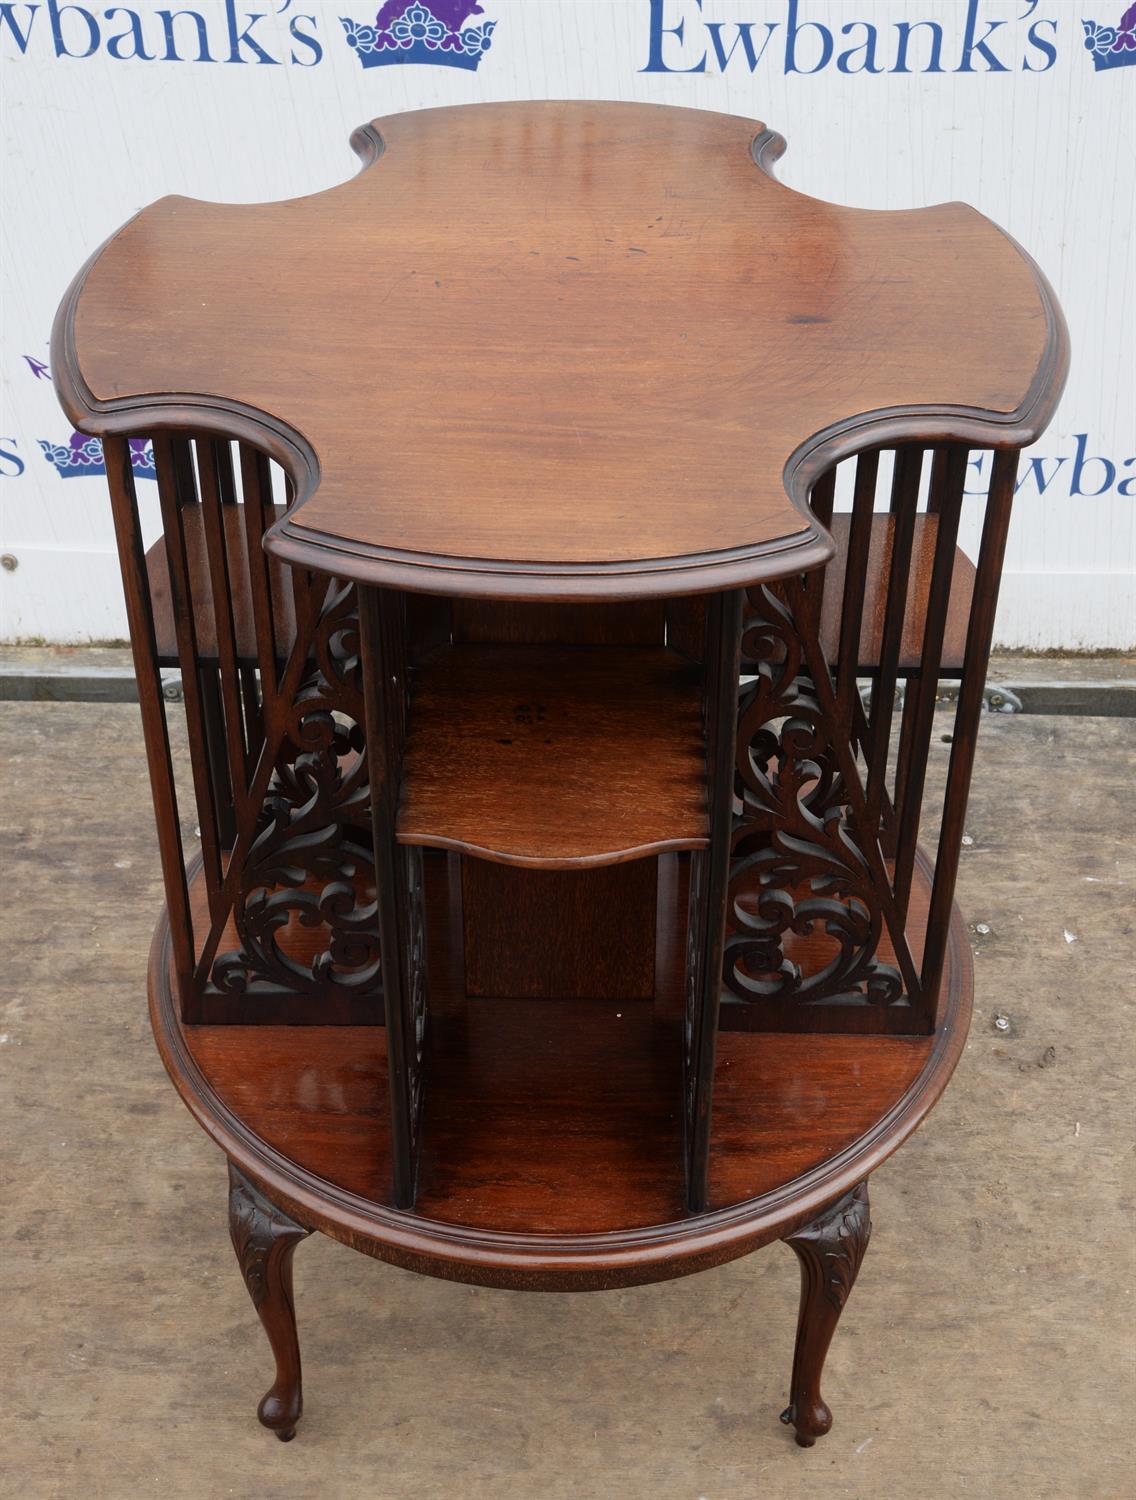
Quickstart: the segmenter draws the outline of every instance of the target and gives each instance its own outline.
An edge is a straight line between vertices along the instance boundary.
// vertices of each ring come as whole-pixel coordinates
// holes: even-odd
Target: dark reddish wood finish
[[[840,657],[841,612],[846,598],[857,606],[861,629],[854,662],[863,673],[878,671],[887,601],[886,579],[891,565],[895,516],[877,513],[870,518],[867,557],[854,570],[864,581],[845,592],[845,578],[849,565],[852,513],[844,512],[833,515],[830,527],[837,550],[826,569],[820,636],[826,659],[834,666]],[[910,579],[897,660],[897,673],[906,677],[919,670],[926,629],[939,520],[935,514],[915,515],[910,558]],[[942,675],[955,676],[961,671],[974,584],[974,563],[952,545],[949,555],[955,564],[953,580],[942,596],[948,607],[943,621],[931,635],[940,641]]]
[[[195,958],[193,930],[169,734],[162,691],[153,609],[145,575],[145,558],[128,443],[122,438],[108,438],[103,446],[128,619],[147,756],[175,973],[175,987],[180,1014],[186,1014],[191,1004]]]
[[[242,438],[275,457],[292,477],[297,503],[268,538],[272,551],[305,567],[426,592],[591,599],[711,591],[818,565],[833,548],[807,506],[812,484],[840,458],[867,446],[917,437],[1019,447],[1039,436],[1059,392],[1066,362],[1064,326],[1042,273],[991,222],[957,202],[895,215],[834,206],[793,192],[770,175],[784,142],[753,120],[635,103],[527,102],[411,112],[376,121],[356,139],[366,170],[333,190],[282,204],[224,205],[167,197],[126,224],[79,275],[59,312],[51,362],[62,402],[76,426],[99,435],[183,424]],[[297,318],[323,332],[301,361],[293,348]],[[256,279],[227,277],[225,268],[256,262]],[[285,289],[301,287],[303,305],[291,313]],[[691,323],[660,313],[660,307],[689,309]]]
[[[362,653],[365,703],[365,728],[370,776],[369,795],[375,867],[376,901],[375,923],[380,936],[392,1130],[393,1202],[402,1209],[414,1205],[421,1146],[421,1128],[424,1098],[424,1054],[428,1019],[419,850],[399,848],[394,828],[405,753],[409,673],[406,651],[405,608],[403,597],[389,590],[361,589],[359,603],[359,636]]]
[[[461,891],[466,994],[477,997],[500,998],[651,1000],[655,993],[656,908],[658,899],[657,859],[650,858],[580,871],[531,871],[469,858],[462,860]]]
[[[781,1416],[782,1423],[794,1426],[798,1446],[810,1447],[832,1428],[832,1413],[820,1394],[820,1381],[825,1358],[838,1321],[859,1272],[871,1231],[867,1182],[863,1182],[785,1240],[797,1255],[801,1272],[801,1295],[798,1329],[790,1387],[790,1403]]]
[[[736,589],[710,599],[706,605],[704,707],[706,739],[706,771],[709,787],[709,835],[707,849],[693,855],[687,927],[686,987],[683,1026],[683,1113],[686,1202],[691,1213],[702,1211],[707,1201],[714,1068],[721,998],[732,829],[736,806],[734,766],[736,753],[739,669],[742,623],[742,591]]]
[[[382,1259],[435,1275],[492,1285],[568,1290],[635,1284],[694,1272],[783,1237],[866,1177],[914,1129],[942,1090],[963,1048],[970,1009],[971,961],[961,917],[953,917],[940,1027],[932,1038],[721,1033],[716,1048],[707,1210],[692,1217],[683,1212],[681,1103],[677,1083],[682,1041],[675,1009],[652,1002],[467,1000],[451,956],[460,950],[460,920],[444,879],[427,882],[432,1024],[428,1042],[429,1104],[424,1116],[419,1199],[412,1213],[393,1209],[392,1117],[386,1028],[184,1026],[171,1003],[169,933],[164,923],[156,936],[151,965],[152,1019],[162,1056],[185,1102],[231,1159],[291,1216]],[[671,961],[682,970],[681,945],[671,944]]]
[[[236,655],[242,664],[256,664],[258,657],[255,611],[249,578],[245,507],[234,505],[224,509],[223,528],[228,559],[228,602],[232,611]],[[184,534],[191,595],[194,605],[197,652],[202,660],[216,660],[218,651],[213,588],[209,570],[202,507],[192,505],[184,519]],[[179,659],[166,551],[160,539],[146,553],[148,584],[154,613],[159,657],[163,665],[176,665]],[[269,562],[275,633],[275,655],[279,661],[286,660],[296,638],[296,622],[289,570],[274,559]],[[273,507],[274,516],[283,515],[283,507]]]
[[[452,646],[421,667],[416,675],[397,826],[401,843],[452,849],[511,864],[547,869],[609,864],[671,849],[703,847],[707,840],[705,749],[698,708],[699,674],[685,659],[663,648],[486,646]]]
[[[258,1406],[258,1419],[283,1442],[293,1438],[302,1409],[301,1365],[293,1293],[292,1262],[296,1246],[312,1232],[271,1203],[231,1161],[229,1165],[229,1225],[232,1242],[245,1283],[272,1349],[276,1364],[276,1378]]]
[[[664,601],[649,599],[592,606],[459,598],[452,600],[452,634],[454,644],[514,644],[556,646],[599,646],[608,645],[661,647],[665,644]]]
[[[838,208],[789,191],[770,175],[784,142],[760,125],[706,112],[621,104],[514,103],[399,115],[356,132],[365,171],[339,188],[288,203],[233,206],[166,198],[128,223],[76,277],[55,321],[52,362],[62,405],[77,427],[104,438],[168,900],[150,963],[151,1012],[164,1061],[184,1099],[233,1163],[233,1239],[279,1364],[261,1419],[289,1437],[301,1407],[290,1254],[309,1226],[410,1269],[493,1285],[585,1290],[684,1275],[786,1237],[803,1263],[802,1307],[788,1418],[805,1444],[827,1429],[820,1366],[867,1240],[866,1177],[927,1113],[960,1056],[970,1004],[969,952],[952,897],[1019,449],[1045,429],[1068,364],[1064,324],[1043,275],[996,227],[959,203],[895,215]],[[960,676],[949,781],[932,867],[915,846],[939,674]],[[159,665],[181,668],[201,866],[187,886]],[[955,545],[970,444],[995,452],[976,566]],[[144,558],[127,436],[152,435],[164,537]],[[856,464],[851,514],[838,510],[842,461]],[[894,450],[886,514],[873,511],[888,449]],[[322,336],[296,360],[299,317]],[[256,286],[226,273],[256,254]],[[908,684],[893,762],[895,689]]]
[[[922,972],[923,987],[933,990],[939,984],[947,941],[946,924],[956,878],[980,716],[986,664],[989,656],[1018,463],[1017,452],[995,454],[985,519],[961,685],[952,742],[933,895]]]
[[[664,645],[662,601],[648,600],[606,606],[519,604],[513,601],[455,599],[438,644],[454,644],[633,645]],[[821,638],[827,660],[835,664],[840,656],[841,611],[847,601],[863,626],[851,664],[864,675],[878,667],[894,519],[884,514],[873,515],[864,531],[868,549],[861,563],[851,569],[860,581],[845,591],[852,513],[836,512],[830,524],[835,551],[826,571]],[[912,576],[899,662],[901,676],[920,669],[936,544],[936,515],[917,516],[912,552]],[[240,661],[254,664],[257,658],[254,607],[247,579],[247,543],[242,508],[224,514],[225,533],[231,559],[230,583],[237,651]],[[206,661],[217,659],[216,630],[201,516],[194,510],[186,518],[184,527],[199,656]],[[974,578],[974,564],[958,549],[942,631],[942,675],[955,676],[961,671]],[[160,664],[177,665],[178,654],[165,549],[160,538],[145,554]],[[295,619],[288,570],[277,558],[269,559],[277,658],[285,660],[295,640]],[[667,642],[675,649],[698,657],[698,637],[684,634],[683,606],[692,620],[701,621],[701,601],[679,598],[668,602]]]

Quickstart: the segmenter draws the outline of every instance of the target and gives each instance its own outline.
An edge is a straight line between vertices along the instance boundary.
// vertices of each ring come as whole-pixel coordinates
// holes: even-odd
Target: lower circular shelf
[[[652,1003],[573,1002],[569,1029],[558,1003],[471,1000],[460,1015],[436,1017],[417,1209],[398,1211],[383,1201],[390,1186],[385,1034],[383,1027],[185,1026],[179,1018],[171,978],[169,923],[164,912],[155,934],[150,963],[150,1017],[164,1063],[185,1104],[233,1163],[295,1220],[373,1256],[415,1271],[476,1284],[538,1290],[592,1290],[651,1282],[693,1273],[783,1238],[864,1179],[915,1129],[942,1092],[963,1050],[970,1016],[974,975],[965,931],[957,908],[952,914],[938,1028],[927,1037],[720,1032],[717,1055],[708,1211],[684,1214],[674,1020],[660,1017]]]

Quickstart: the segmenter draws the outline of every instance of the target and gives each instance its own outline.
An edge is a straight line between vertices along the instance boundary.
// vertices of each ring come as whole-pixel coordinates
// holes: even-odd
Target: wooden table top
[[[127,223],[80,272],[59,310],[53,344],[56,388],[75,427],[94,434],[151,432],[156,426],[217,431],[260,444],[291,471],[299,500],[266,542],[280,556],[344,576],[425,591],[572,599],[694,592],[776,576],[824,561],[832,545],[807,508],[810,483],[838,457],[883,442],[953,438],[980,446],[1018,446],[1040,435],[1061,389],[1067,359],[1064,326],[1047,282],[1027,255],[988,219],[961,203],[887,213],[834,206],[789,190],[769,174],[784,142],[756,121],[691,109],[620,103],[526,102],[438,109],[388,116],[353,136],[365,169],[343,185],[294,201],[231,206],[167,196]]]

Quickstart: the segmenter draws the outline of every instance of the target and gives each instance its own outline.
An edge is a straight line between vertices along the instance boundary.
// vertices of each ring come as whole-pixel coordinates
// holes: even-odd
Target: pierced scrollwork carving
[[[820,707],[791,610],[782,593],[764,585],[748,591],[743,633],[736,766],[737,813],[733,830],[723,982],[737,1000],[885,1006],[905,1000],[900,971],[875,957],[884,923],[881,907],[833,748],[835,730]],[[787,935],[813,939],[809,959],[788,952]]]
[[[286,728],[232,911],[240,947],[217,957],[212,968],[212,981],[222,993],[242,993],[265,987],[309,994],[376,988],[379,976],[379,946],[373,850],[369,834],[370,792],[362,726],[363,713],[357,615],[354,586],[331,582],[312,640],[310,667],[285,714]],[[280,939],[295,924],[325,931],[325,941],[307,962],[293,957]]]

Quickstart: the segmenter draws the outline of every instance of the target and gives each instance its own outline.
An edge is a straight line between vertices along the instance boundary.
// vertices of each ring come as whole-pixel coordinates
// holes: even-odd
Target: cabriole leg
[[[857,1276],[871,1231],[868,1191],[866,1181],[821,1212],[818,1217],[785,1240],[798,1256],[801,1270],[801,1293],[798,1326],[791,1382],[790,1403],[781,1416],[782,1422],[795,1428],[797,1444],[807,1448],[832,1427],[832,1413],[820,1395],[820,1381],[825,1358],[840,1315]]]
[[[245,1282],[276,1359],[276,1379],[258,1406],[258,1419],[284,1442],[293,1438],[302,1408],[301,1367],[293,1295],[292,1262],[296,1246],[311,1233],[266,1199],[258,1189],[230,1161],[229,1166],[229,1221],[231,1238]]]

